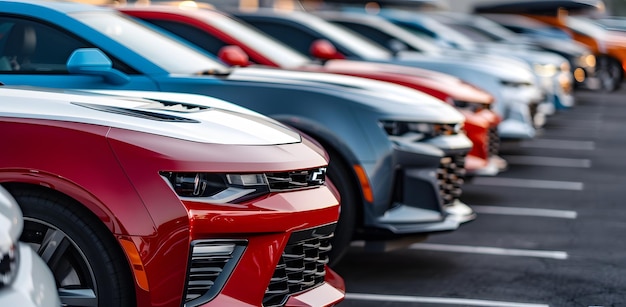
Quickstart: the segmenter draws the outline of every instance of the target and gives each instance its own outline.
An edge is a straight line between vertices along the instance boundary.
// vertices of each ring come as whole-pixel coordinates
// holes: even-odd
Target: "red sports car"
[[[324,306],[336,304],[343,299],[345,289],[342,279],[327,267],[329,244],[339,212],[338,191],[324,179],[328,158],[323,149],[282,124],[247,110],[210,97],[181,94],[157,93],[150,99],[138,98],[149,94],[135,93],[139,97],[102,95],[95,93],[0,87],[0,143],[0,185],[8,190],[23,210],[25,223],[21,240],[30,244],[48,264],[54,275],[62,304],[69,306]]]
[[[202,7],[190,7],[183,5],[143,5],[117,7],[120,11],[158,26],[221,58],[225,62],[231,65],[245,66],[256,64],[293,70],[323,72],[354,76],[390,82],[417,89],[458,107],[466,117],[465,128],[474,145],[466,159],[466,168],[470,175],[495,175],[506,167],[506,162],[498,156],[499,139],[496,128],[501,118],[489,109],[494,99],[491,95],[453,76],[422,69],[389,64],[383,64],[344,60],[336,60],[336,52],[331,44],[325,41],[318,41],[311,46],[313,53],[319,58],[335,59],[320,63],[315,63],[292,49],[220,11],[198,4]]]

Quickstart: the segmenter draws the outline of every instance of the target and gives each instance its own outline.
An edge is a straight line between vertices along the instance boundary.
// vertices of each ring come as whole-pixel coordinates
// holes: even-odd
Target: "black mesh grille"
[[[453,156],[443,157],[441,160],[437,176],[440,189],[440,194],[442,198],[444,206],[448,206],[461,196],[462,191],[461,187],[464,182],[465,172],[465,155],[455,155]]]
[[[197,306],[205,303],[210,300],[219,292],[241,256],[245,248],[246,241],[215,240],[209,241],[194,241],[192,244],[191,254],[188,268],[185,298],[185,306]]]
[[[312,169],[295,171],[285,172],[265,173],[271,191],[280,191],[298,189],[313,187],[323,185],[325,181],[326,168],[322,167]]]
[[[492,127],[489,129],[488,138],[488,153],[490,157],[493,156],[497,156],[499,155],[500,143],[500,138],[497,129],[497,127]]]
[[[328,262],[328,254],[331,248],[330,240],[333,236],[335,224],[331,224],[322,227],[296,232],[292,234],[267,288],[263,303],[264,307],[282,306],[286,301],[288,296],[317,286],[324,282],[325,274],[325,266]]]

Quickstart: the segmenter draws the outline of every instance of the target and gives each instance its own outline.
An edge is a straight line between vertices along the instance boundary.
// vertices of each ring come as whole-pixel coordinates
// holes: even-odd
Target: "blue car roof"
[[[7,12],[12,11],[18,11],[23,9],[26,7],[36,8],[35,7],[48,9],[63,13],[70,13],[84,11],[110,10],[110,8],[96,6],[94,5],[65,1],[55,1],[11,0],[8,1],[4,0],[0,0],[0,4],[2,5],[3,11]]]

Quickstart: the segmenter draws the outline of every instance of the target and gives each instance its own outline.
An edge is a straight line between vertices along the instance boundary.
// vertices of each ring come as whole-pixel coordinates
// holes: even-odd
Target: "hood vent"
[[[147,110],[133,109],[120,107],[85,103],[79,103],[75,102],[72,104],[96,110],[112,113],[129,116],[158,121],[173,122],[177,122],[198,123],[200,122],[196,120],[164,113],[154,112]],[[152,110],[173,111],[174,108],[187,108],[183,106],[178,107],[173,104],[169,105],[162,104],[164,105],[159,109],[151,108]],[[184,111],[187,112],[194,112],[192,111]]]

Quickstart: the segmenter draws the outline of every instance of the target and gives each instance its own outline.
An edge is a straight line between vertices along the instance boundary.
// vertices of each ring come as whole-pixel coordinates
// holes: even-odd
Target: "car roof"
[[[92,5],[81,3],[65,1],[56,1],[52,0],[48,1],[36,0],[0,0],[0,4],[2,4],[3,10],[14,8],[35,7],[45,8],[59,12],[64,13],[71,13],[83,11],[108,10],[110,8]]]

